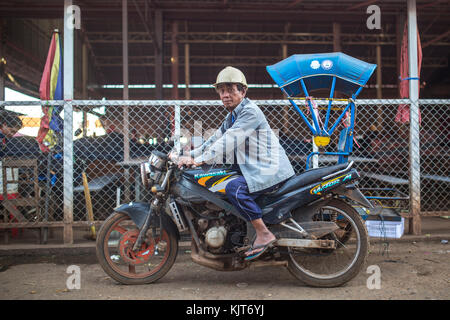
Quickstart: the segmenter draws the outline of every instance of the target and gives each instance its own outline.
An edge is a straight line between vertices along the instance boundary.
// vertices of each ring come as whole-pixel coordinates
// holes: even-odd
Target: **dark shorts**
[[[260,191],[252,193],[249,192],[248,186],[245,177],[241,176],[233,180],[228,183],[225,189],[225,192],[229,200],[238,211],[247,221],[251,221],[257,219],[262,218],[262,211],[260,207],[256,204],[255,200],[260,196],[265,193],[273,191],[279,187],[281,183]]]

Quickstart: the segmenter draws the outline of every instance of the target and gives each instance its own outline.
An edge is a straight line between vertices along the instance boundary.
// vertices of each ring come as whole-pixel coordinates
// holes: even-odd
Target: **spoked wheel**
[[[310,221],[334,221],[339,228],[333,232],[320,238],[326,240],[334,240],[336,243],[336,249],[294,248],[288,247],[289,262],[288,263],[288,269],[294,276],[308,285],[318,287],[332,287],[339,286],[353,279],[359,272],[363,266],[368,254],[369,242],[367,232],[364,224],[358,213],[349,205],[343,201],[335,199],[331,201],[321,208],[311,216]],[[302,215],[299,212],[299,217],[294,217],[301,226],[301,222],[298,218]]]
[[[154,282],[161,278],[168,272],[175,261],[178,249],[178,244],[176,234],[171,230],[150,227],[141,246],[138,250],[133,251],[133,247],[139,235],[139,231],[137,227],[127,215],[122,213],[116,212],[107,219],[102,226],[97,237],[97,257],[101,266],[107,274],[117,281],[124,284],[146,284]]]

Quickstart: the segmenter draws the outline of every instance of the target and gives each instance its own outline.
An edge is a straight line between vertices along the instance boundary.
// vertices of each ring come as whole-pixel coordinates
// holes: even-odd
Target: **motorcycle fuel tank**
[[[199,185],[206,188],[210,191],[216,194],[220,194],[225,195],[225,189],[228,183],[240,176],[239,171],[233,169],[223,168],[216,168],[218,169],[204,170],[189,170],[184,172],[183,175],[185,177]]]

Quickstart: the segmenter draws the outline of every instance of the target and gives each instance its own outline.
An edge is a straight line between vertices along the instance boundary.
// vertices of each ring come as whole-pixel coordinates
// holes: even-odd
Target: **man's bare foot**
[[[248,251],[246,252],[246,256],[254,255],[255,254],[261,251],[265,250],[265,246],[272,244],[275,240],[276,242],[276,237],[270,232],[265,232],[265,233],[259,236],[257,234],[257,236],[253,244],[252,245],[252,249],[254,250]]]

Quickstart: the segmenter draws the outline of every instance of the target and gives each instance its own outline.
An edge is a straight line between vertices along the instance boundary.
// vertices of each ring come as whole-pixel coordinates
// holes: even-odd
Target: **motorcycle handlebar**
[[[170,161],[177,167],[178,167],[178,166],[179,160],[178,162],[179,157],[171,157],[169,152],[169,154],[167,156]],[[183,165],[180,167],[179,168],[179,170],[183,171],[190,168],[195,169],[198,167],[194,165],[189,166]]]
[[[167,155],[167,157],[171,162],[177,166],[178,166],[179,162],[179,160],[178,162],[180,156],[179,155],[175,153],[172,156],[170,151]],[[183,171],[189,168],[197,169],[196,168],[198,167],[194,165],[189,166],[185,165],[182,165],[179,169]]]

